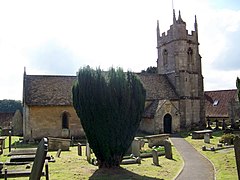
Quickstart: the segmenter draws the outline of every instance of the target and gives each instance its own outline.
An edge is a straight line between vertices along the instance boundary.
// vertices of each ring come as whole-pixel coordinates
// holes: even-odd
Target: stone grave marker
[[[233,142],[234,143],[234,147],[236,162],[238,175],[238,179],[240,179],[240,140],[238,136],[236,136]]]
[[[205,133],[204,136],[204,143],[210,143],[210,134],[209,133]]]
[[[153,149],[152,151],[153,163],[154,165],[159,166],[159,161],[158,154],[157,150]]]
[[[139,157],[140,155],[140,140],[136,139],[134,139],[132,143],[132,153],[135,157]]]
[[[164,142],[165,156],[167,159],[172,159],[172,146],[170,141],[166,140]]]
[[[226,124],[225,119],[223,119],[222,126],[222,130],[226,130]]]
[[[86,151],[87,161],[90,162],[91,162],[91,150],[88,142],[86,142]]]
[[[56,152],[56,157],[60,158],[61,153],[61,149],[58,149],[57,154]]]
[[[82,156],[82,147],[81,143],[78,143],[78,155],[81,156]]]

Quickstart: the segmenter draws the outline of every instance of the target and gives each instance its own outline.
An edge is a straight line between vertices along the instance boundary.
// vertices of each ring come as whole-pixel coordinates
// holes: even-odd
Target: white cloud
[[[0,72],[0,80],[1,84],[0,99],[6,98],[17,99],[21,99],[22,95],[22,81],[23,67],[26,66],[28,74],[54,73],[59,74],[74,74],[80,66],[89,65],[93,67],[100,66],[105,69],[111,66],[118,66],[135,71],[140,71],[150,66],[155,66],[157,57],[156,44],[156,22],[159,18],[160,29],[161,33],[167,31],[172,23],[172,5],[170,0],[124,0],[118,1],[106,0],[98,1],[94,0],[84,1],[80,0],[62,1],[50,0],[52,1],[24,1],[0,1],[0,58],[2,70]],[[202,58],[203,70],[203,74],[205,78],[205,89],[219,89],[234,88],[235,84],[235,77],[239,71],[230,69],[225,71],[219,67],[214,65],[220,58],[228,55],[235,43],[236,42],[232,42],[233,34],[239,34],[240,30],[239,26],[240,20],[239,11],[227,9],[215,9],[212,4],[213,0],[184,0],[173,2],[178,16],[178,10],[181,10],[183,20],[187,23],[187,30],[192,31],[194,23],[194,15],[197,15],[199,30],[200,52]],[[60,66],[50,69],[49,66],[53,63],[57,63],[57,57],[63,65],[65,59],[58,56],[66,57],[66,63],[69,67],[64,69]],[[219,81],[219,73],[224,75],[223,83]],[[49,42],[55,42],[55,45],[49,46]],[[233,58],[232,63],[236,63]]]

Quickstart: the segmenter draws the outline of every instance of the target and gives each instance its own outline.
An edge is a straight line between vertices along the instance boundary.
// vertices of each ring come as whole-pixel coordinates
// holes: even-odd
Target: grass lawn
[[[48,153],[55,158],[56,162],[52,163],[51,161],[49,164],[50,179],[53,180],[83,179],[164,179],[169,180],[174,178],[178,173],[181,169],[183,165],[183,161],[182,159],[174,147],[172,148],[173,152],[173,160],[166,159],[164,156],[159,157],[159,162],[160,166],[154,166],[152,163],[152,158],[143,158],[141,164],[121,165],[121,168],[111,169],[97,169],[99,168],[90,164],[86,161],[86,156],[77,156],[77,147],[70,147],[70,151],[62,151],[60,158],[56,158],[56,151],[50,152]],[[1,155],[0,160],[5,162],[8,158],[8,157]],[[4,155],[8,154],[8,149],[4,149]],[[29,178],[16,178],[16,180],[24,180]],[[85,149],[83,149],[83,154],[85,154]],[[45,179],[43,176],[41,179]],[[8,147],[8,145],[5,146]]]
[[[198,139],[192,139],[191,136],[187,136],[186,133],[182,133],[182,136],[190,143],[201,153],[209,159],[214,164],[216,171],[216,179],[219,180],[236,180],[238,179],[236,166],[234,149],[232,148],[227,149],[223,150],[213,151],[202,151],[202,146],[210,147],[214,146],[215,148],[219,142],[219,140],[223,133],[220,131],[213,133],[213,138],[211,138],[210,143],[211,144],[204,143],[203,139],[196,140]]]

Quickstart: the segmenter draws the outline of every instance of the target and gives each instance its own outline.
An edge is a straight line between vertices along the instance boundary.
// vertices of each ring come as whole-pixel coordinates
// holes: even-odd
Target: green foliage
[[[119,166],[123,156],[130,145],[134,137],[141,120],[141,116],[144,110],[146,92],[138,78],[131,72],[124,73],[121,68],[116,69],[112,68],[107,72],[104,72],[99,69],[94,70],[89,67],[84,67],[79,70],[77,80],[72,89],[73,97],[73,104],[76,111],[81,120],[81,122],[91,147],[97,158],[99,163],[99,167],[110,167]]]
[[[5,100],[0,100],[0,112],[6,112],[10,113],[8,112],[12,112],[14,113],[18,108],[22,113],[22,106],[21,101],[12,100],[4,99]]]
[[[148,70],[143,70],[140,72],[145,73],[150,73],[154,74],[157,73],[157,67],[151,66],[146,69]]]
[[[238,90],[238,97],[240,103],[240,80],[237,76],[236,85],[236,86]]]
[[[223,135],[222,136],[219,141],[220,143],[224,143],[233,144],[233,140],[235,137],[235,135],[233,134],[228,133]]]

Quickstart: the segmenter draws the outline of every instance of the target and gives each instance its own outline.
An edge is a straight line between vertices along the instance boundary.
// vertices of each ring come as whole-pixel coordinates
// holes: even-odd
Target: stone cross
[[[236,136],[233,142],[234,143],[234,147],[236,162],[238,175],[238,179],[240,179],[240,138],[237,136]]]
[[[210,134],[209,133],[205,133],[204,136],[204,143],[210,143]]]
[[[152,151],[153,163],[154,165],[159,166],[159,161],[158,154],[157,150],[153,149]]]

